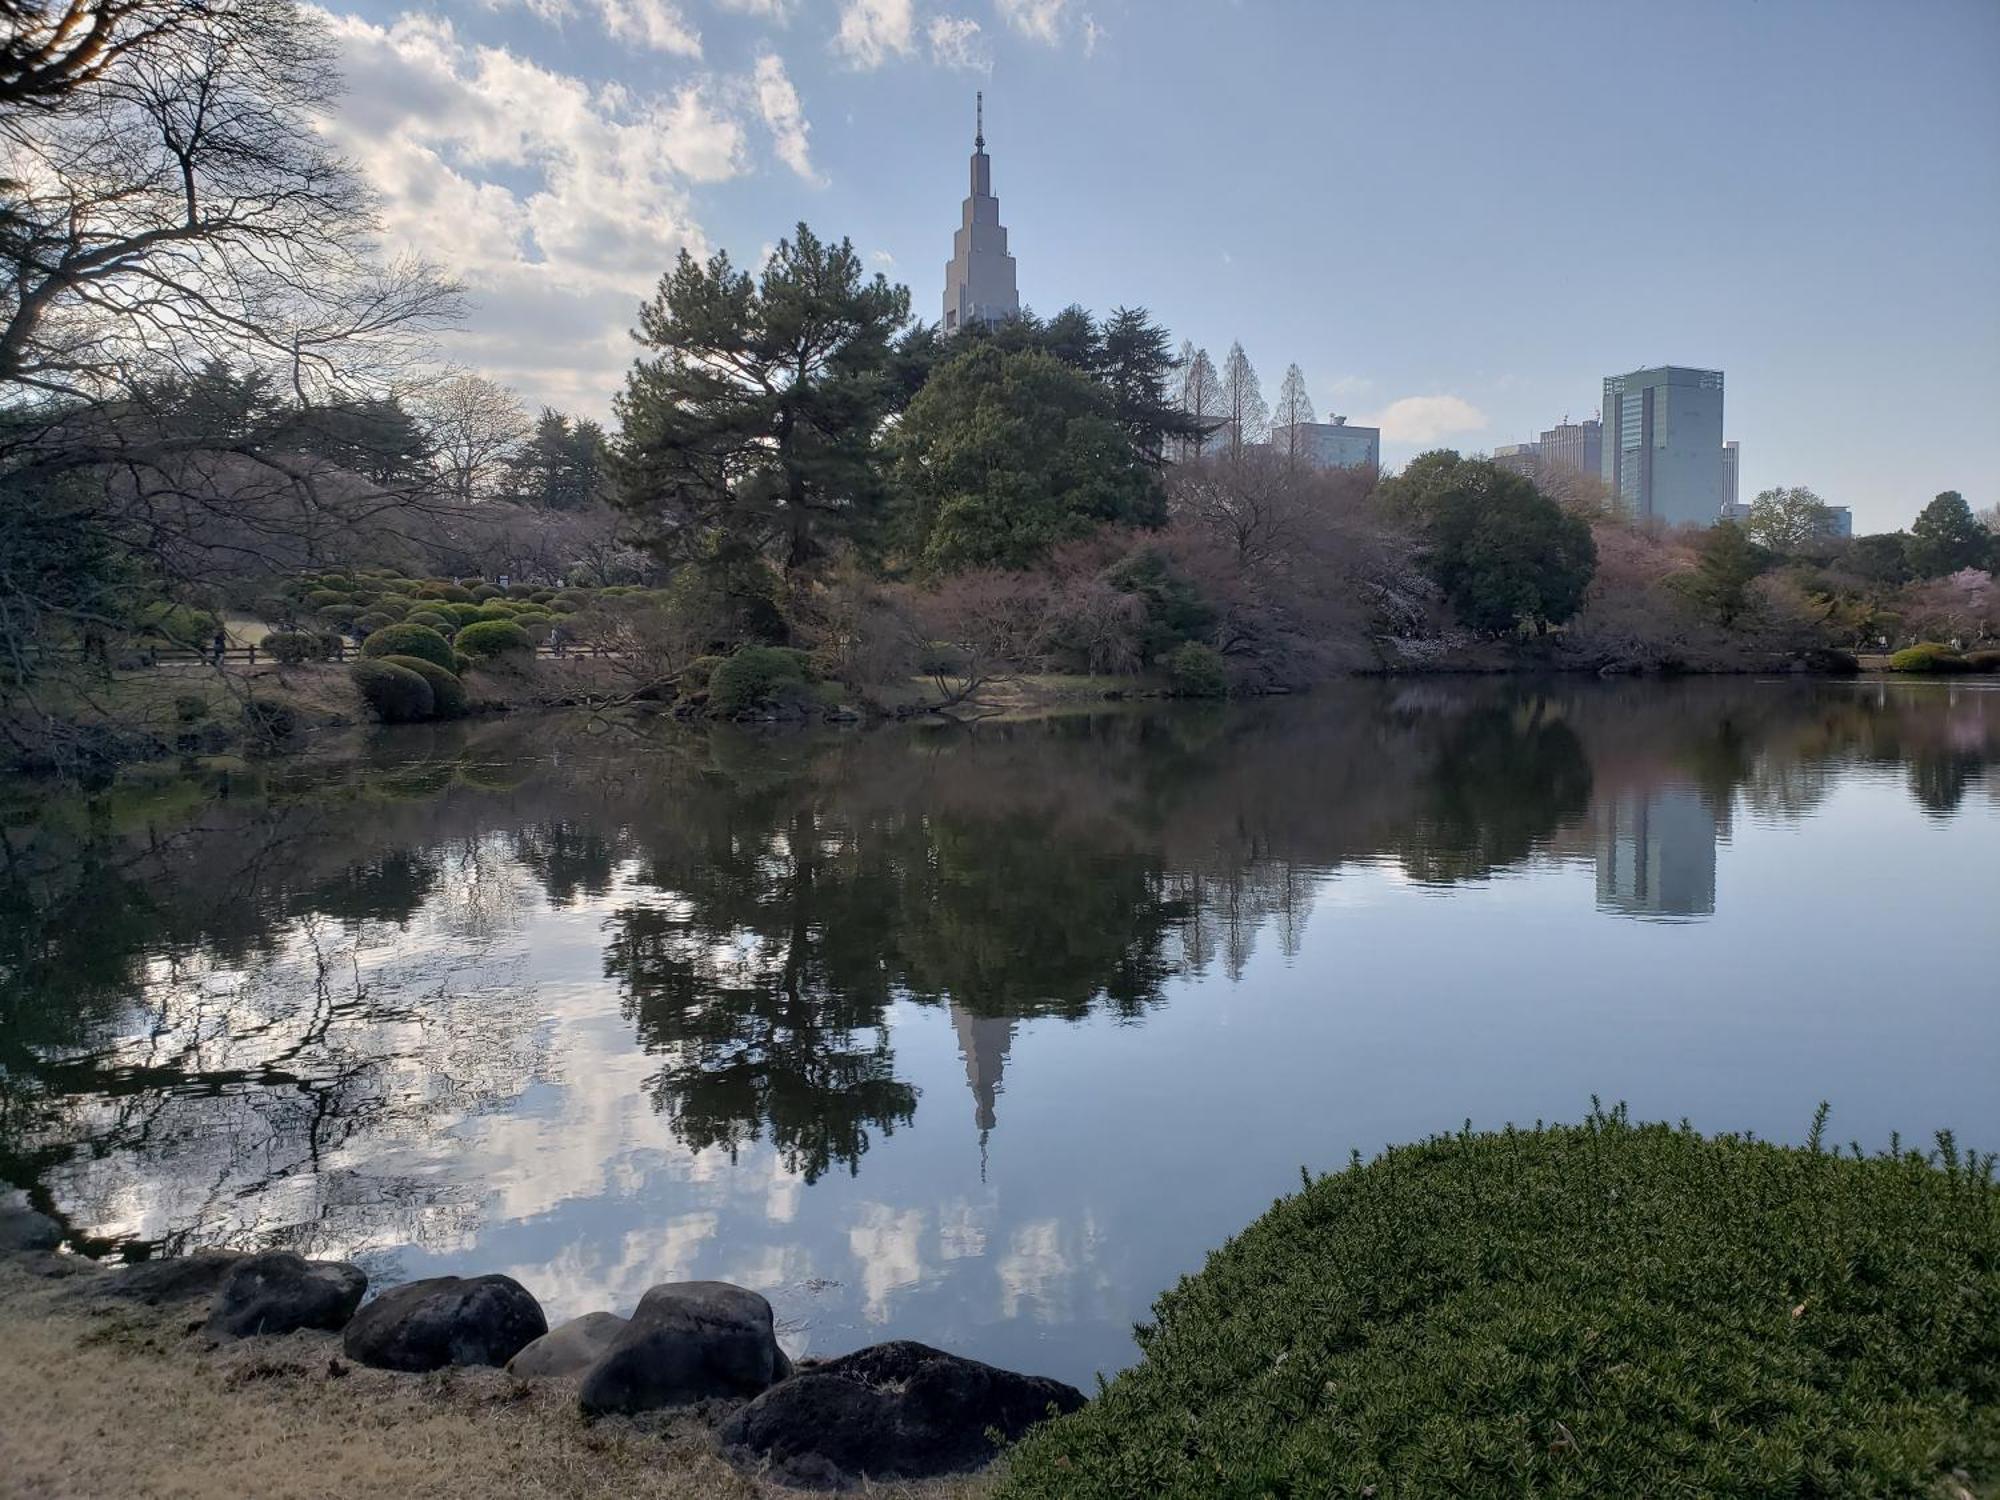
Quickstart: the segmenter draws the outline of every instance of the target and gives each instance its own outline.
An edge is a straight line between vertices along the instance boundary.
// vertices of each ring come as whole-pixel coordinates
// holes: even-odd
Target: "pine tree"
[[[1166,330],[1151,320],[1145,309],[1116,307],[1102,333],[1101,378],[1111,395],[1116,414],[1142,461],[1155,470],[1163,467],[1168,443],[1192,437],[1197,429],[1178,406],[1171,388],[1177,365]]]

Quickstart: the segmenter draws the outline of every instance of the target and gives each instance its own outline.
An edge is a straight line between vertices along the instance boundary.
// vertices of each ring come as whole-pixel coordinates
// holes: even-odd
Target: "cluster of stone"
[[[917,1479],[978,1468],[1037,1422],[1084,1405],[1080,1391],[1053,1380],[1016,1374],[906,1340],[885,1343],[796,1369],[776,1340],[771,1304],[756,1292],[714,1280],[667,1283],[648,1289],[629,1318],[596,1311],[550,1329],[537,1299],[507,1275],[429,1278],[390,1288],[363,1306],[368,1276],[350,1263],[308,1260],[283,1250],[251,1254],[211,1251],[134,1265],[102,1279],[98,1294],[158,1307],[207,1300],[206,1335],[221,1341],[312,1331],[339,1333],[345,1354],[357,1363],[390,1370],[420,1372],[467,1365],[501,1366],[521,1380],[573,1380],[579,1409],[589,1418],[726,1402],[717,1438],[732,1461],[788,1484],[837,1489],[861,1480]],[[0,1204],[0,1250],[44,1254],[60,1244],[60,1226],[23,1206]]]

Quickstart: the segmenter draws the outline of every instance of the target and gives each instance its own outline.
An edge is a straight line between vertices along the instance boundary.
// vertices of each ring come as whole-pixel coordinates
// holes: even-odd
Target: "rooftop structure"
[[[963,202],[961,227],[955,232],[953,257],[946,267],[942,329],[948,335],[975,321],[991,325],[1020,315],[1014,256],[1008,252],[1007,232],[1000,222],[998,200],[991,190],[991,161],[986,152],[983,131],[983,91],[976,95],[975,148],[970,160],[970,194]]]

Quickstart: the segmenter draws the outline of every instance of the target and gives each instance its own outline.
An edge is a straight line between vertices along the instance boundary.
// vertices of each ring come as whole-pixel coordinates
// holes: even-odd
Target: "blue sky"
[[[391,243],[438,257],[468,281],[476,306],[452,353],[539,400],[602,414],[629,358],[632,310],[683,244],[753,262],[798,219],[851,239],[934,319],[965,179],[973,90],[986,89],[989,149],[1025,299],[1038,310],[1140,304],[1217,357],[1240,337],[1273,395],[1288,361],[1301,364],[1317,409],[1383,422],[1388,463],[1439,443],[1479,451],[1595,410],[1603,374],[1667,361],[1726,370],[1727,434],[1743,444],[1744,491],[1797,482],[1855,510],[1858,531],[1900,526],[1938,489],[1959,488],[1979,507],[2000,500],[2000,7],[1996,0],[1653,0],[1649,3],[1261,0],[368,0],[328,7],[350,92],[331,128],[382,191]]]

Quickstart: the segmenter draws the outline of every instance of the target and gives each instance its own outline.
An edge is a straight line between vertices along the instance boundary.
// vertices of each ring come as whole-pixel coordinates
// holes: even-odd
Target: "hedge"
[[[318,634],[298,631],[273,631],[267,633],[258,644],[260,649],[282,665],[293,665],[309,661],[324,660],[331,654],[326,645],[326,638]]]
[[[1185,641],[1168,654],[1165,665],[1172,690],[1178,696],[1213,698],[1226,696],[1228,689],[1227,675],[1222,657],[1208,645],[1194,641]]]
[[[1441,1136],[1306,1182],[1155,1303],[1155,1322],[1136,1331],[1144,1357],[1081,1411],[1038,1428],[1015,1450],[996,1500],[1380,1495],[1401,1500],[1513,1496],[1935,1496],[1991,1493],[2000,1476],[2000,1197],[1991,1156],[1964,1156],[1946,1134],[1934,1154],[1823,1150],[1823,1110],[1803,1148],[1628,1121],[1622,1108],[1572,1126]]]
[[[350,670],[352,681],[370,708],[382,722],[394,724],[418,722],[431,717],[436,706],[433,691],[426,677],[411,668],[376,659],[356,663]]]
[[[1954,673],[1969,670],[1967,660],[1940,643],[1924,642],[1894,653],[1889,659],[1888,667],[1893,672],[1933,674]]]
[[[433,701],[432,717],[446,719],[464,717],[469,711],[469,702],[463,683],[455,673],[421,657],[392,655],[379,658],[383,663],[402,667],[415,672],[424,679],[431,689]]]
[[[710,712],[720,715],[735,714],[803,698],[806,681],[803,652],[764,646],[744,646],[715,666],[708,683],[708,705]]]
[[[485,660],[517,652],[533,652],[533,639],[519,626],[506,620],[487,620],[465,626],[455,635],[453,644],[459,652],[476,660]]]
[[[376,631],[367,636],[361,645],[364,655],[373,658],[395,655],[420,657],[449,672],[453,659],[453,646],[439,632],[424,626],[405,622]]]

